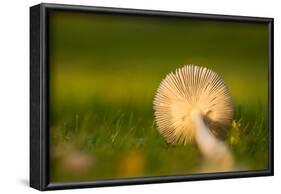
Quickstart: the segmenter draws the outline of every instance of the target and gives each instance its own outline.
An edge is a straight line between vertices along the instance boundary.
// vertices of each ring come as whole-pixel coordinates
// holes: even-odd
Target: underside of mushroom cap
[[[168,143],[177,144],[186,144],[192,142],[195,136],[195,124],[192,118],[192,111],[196,111],[200,112],[205,123],[216,137],[220,137],[224,135],[226,130],[231,124],[233,117],[233,106],[231,97],[227,87],[220,76],[216,72],[204,67],[192,65],[187,65],[167,75],[165,79],[161,82],[154,100],[154,107],[156,122],[159,131],[164,137]]]

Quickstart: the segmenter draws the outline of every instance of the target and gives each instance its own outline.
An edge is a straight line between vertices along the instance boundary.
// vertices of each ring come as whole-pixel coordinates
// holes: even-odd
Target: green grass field
[[[265,24],[228,23],[224,22],[173,18],[148,18],[140,16],[128,17],[124,15],[86,14],[66,12],[57,13],[53,12],[50,16],[50,138],[51,155],[50,182],[78,181],[104,179],[198,173],[202,172],[203,159],[195,144],[171,146],[167,144],[157,131],[154,120],[152,104],[159,83],[168,73],[186,64],[193,64],[202,65],[212,69],[220,74],[229,88],[234,103],[235,115],[232,127],[227,134],[225,140],[229,145],[234,155],[239,170],[259,170],[268,168],[268,108],[267,35],[267,28]]]

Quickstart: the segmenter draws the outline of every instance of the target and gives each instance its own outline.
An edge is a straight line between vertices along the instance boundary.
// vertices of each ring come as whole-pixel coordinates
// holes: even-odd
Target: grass
[[[195,144],[172,146],[167,144],[158,132],[153,119],[152,111],[139,113],[137,116],[132,108],[125,110],[116,110],[108,107],[107,109],[100,107],[98,112],[77,113],[57,122],[57,125],[51,128],[51,146],[52,150],[51,155],[51,180],[56,182],[67,181],[76,181],[143,176],[160,176],[178,174],[196,173],[200,172],[200,166],[203,160]],[[241,112],[237,112],[232,127],[229,131],[225,141],[229,144],[234,155],[238,166],[243,170],[249,170],[266,169],[268,164],[268,137],[266,121],[264,115],[258,113],[248,118]],[[70,157],[66,162],[64,152],[69,153],[82,152],[90,164],[86,162],[76,163],[72,166],[69,161],[74,160]],[[61,154],[56,154],[59,148],[65,149]],[[86,174],[82,169],[84,164],[87,169]],[[98,107],[94,103],[91,107]],[[74,154],[75,157],[81,157]]]

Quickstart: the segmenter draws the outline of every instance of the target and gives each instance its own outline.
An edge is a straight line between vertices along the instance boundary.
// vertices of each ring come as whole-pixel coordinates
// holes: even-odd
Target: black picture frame
[[[160,183],[203,180],[264,176],[272,176],[274,171],[273,162],[273,107],[273,90],[274,86],[273,79],[273,46],[274,22],[273,18],[250,17],[206,14],[160,11],[100,7],[69,5],[47,4],[44,3],[30,7],[30,186],[36,189],[41,190],[69,189],[80,188],[139,184]],[[268,108],[269,116],[269,151],[268,162],[269,166],[267,170],[233,172],[221,173],[191,174],[174,176],[134,178],[107,180],[103,180],[84,182],[52,183],[49,182],[49,132],[48,128],[49,114],[49,85],[48,80],[49,76],[48,61],[48,15],[51,10],[62,11],[95,12],[110,13],[133,15],[159,16],[168,17],[179,17],[212,20],[234,21],[243,22],[264,23],[268,25],[268,57],[269,55],[268,68],[269,76],[268,85],[269,91],[268,96],[269,104]]]

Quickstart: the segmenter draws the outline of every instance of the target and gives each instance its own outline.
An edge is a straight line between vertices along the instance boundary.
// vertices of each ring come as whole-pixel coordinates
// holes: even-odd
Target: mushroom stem
[[[191,112],[191,117],[196,126],[196,130],[195,137],[197,144],[200,150],[206,159],[213,161],[223,160],[225,162],[226,160],[231,163],[232,166],[233,160],[232,155],[227,145],[223,142],[215,137],[211,132],[204,122],[203,117],[203,115],[201,111],[197,109],[193,109]]]

